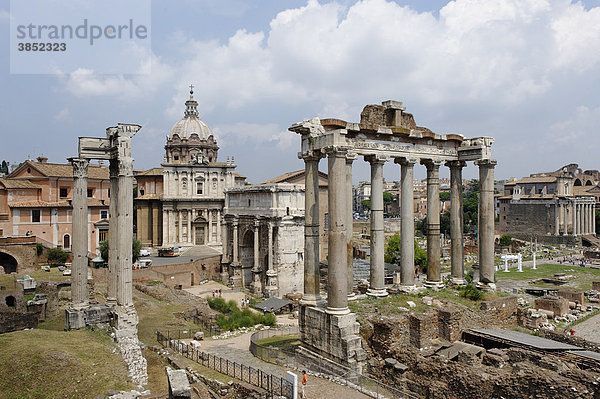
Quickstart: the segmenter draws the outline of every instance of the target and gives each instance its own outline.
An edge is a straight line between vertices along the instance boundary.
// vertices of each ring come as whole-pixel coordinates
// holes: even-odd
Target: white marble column
[[[341,204],[345,205],[345,177],[346,171],[345,167],[347,150],[337,147],[327,149],[328,167],[328,202],[329,220],[328,243],[328,284],[327,313],[340,315],[349,313],[347,291],[348,286],[347,279],[347,259],[345,206],[338,206]]]
[[[169,195],[169,172],[167,171],[163,171],[163,197],[168,197]]]
[[[132,295],[132,251],[133,229],[133,159],[130,157],[122,157],[119,162],[118,195],[118,212],[119,216],[118,227],[118,235],[119,239],[118,246],[119,268],[120,274],[118,274],[117,304],[124,307],[133,306]]]
[[[401,165],[401,285],[406,288],[411,288],[415,286],[414,244],[414,193],[413,180],[414,164],[418,161],[415,159],[402,158],[394,160]]]
[[[592,234],[596,235],[596,217],[595,204],[593,204],[592,207]]]
[[[478,256],[480,272],[479,287],[487,289],[495,289],[494,246],[494,168],[496,164],[496,160],[480,160],[475,163],[479,166],[480,188],[479,217],[478,229],[479,227],[479,252]]]
[[[575,202],[575,200],[573,200],[571,208],[572,208],[572,235],[575,236],[577,235],[577,227],[578,219],[577,210],[577,206]]]
[[[370,271],[369,288],[366,295],[377,297],[387,296],[384,279],[385,275],[384,266],[384,259],[385,243],[384,230],[383,171],[383,167],[388,157],[370,156],[364,159],[371,164],[371,208],[370,227],[371,231],[370,238]]]
[[[451,181],[450,194],[451,199],[450,220],[451,250],[451,282],[459,286],[465,284],[464,273],[464,248],[463,244],[464,240],[463,231],[463,198],[462,175],[462,170],[466,163],[461,161],[452,161],[447,163],[450,169],[450,177]]]
[[[212,209],[207,211],[208,213],[208,242],[210,245],[213,241],[213,221],[212,217],[213,211]]]
[[[239,261],[239,244],[238,239],[239,234],[238,232],[239,222],[236,218],[233,221],[233,240],[232,247],[233,253],[233,260],[232,265],[234,268],[234,273],[232,279],[232,283],[238,286],[242,287],[244,282],[243,279],[243,270]]]
[[[119,263],[118,262],[118,253],[117,249],[119,240],[118,233],[118,222],[117,218],[118,210],[118,193],[119,189],[118,182],[118,164],[117,160],[110,160],[110,164],[109,168],[110,174],[110,189],[111,195],[109,207],[109,241],[108,270],[107,303],[112,306],[117,305],[117,295],[118,283],[117,279]]]
[[[88,159],[71,158],[70,161],[73,168],[73,192],[72,233],[72,253],[73,257],[72,268],[72,283],[71,287],[72,297],[72,309],[81,309],[89,306],[89,296],[87,284],[88,266],[88,237],[89,233],[88,224],[88,201],[87,197],[88,177]]]
[[[439,181],[439,167],[441,163],[434,161],[428,160],[423,162],[427,168],[427,266],[427,278],[425,285],[432,288],[440,288],[444,285],[441,279],[441,274],[440,259],[441,253],[440,230],[440,214]]]
[[[302,155],[305,165],[305,212],[304,241],[304,289],[303,296],[301,300],[302,305],[316,306],[321,300],[320,292],[319,233],[319,176],[318,171],[319,161],[321,157],[321,153],[310,153]],[[269,253],[269,262],[272,257]]]
[[[346,178],[345,187],[347,191],[345,195],[346,205],[346,239],[348,251],[347,256],[347,270],[348,296],[348,300],[353,300],[357,298],[353,290],[354,283],[353,262],[353,212],[352,181],[352,165],[354,160],[357,159],[357,155],[353,153],[348,153],[346,157]]]
[[[260,222],[258,219],[254,221],[253,232],[254,243],[253,252],[254,250],[253,256],[254,255],[252,272],[253,276],[253,285],[252,289],[254,294],[261,295],[262,291],[261,272],[259,254],[259,238],[260,226]]]
[[[217,210],[216,223],[216,237],[215,241],[218,243],[221,243],[221,211],[219,210]]]
[[[272,221],[268,221],[268,253],[267,257],[268,261],[266,274],[267,276],[267,285],[265,288],[265,296],[270,297],[277,297],[279,293],[278,286],[278,277],[277,273],[274,268],[274,264],[273,257],[274,259],[273,245],[274,239],[273,234],[274,230],[274,226]]]
[[[562,206],[563,210],[563,234],[564,236],[568,235],[568,214],[569,204],[567,203]]]

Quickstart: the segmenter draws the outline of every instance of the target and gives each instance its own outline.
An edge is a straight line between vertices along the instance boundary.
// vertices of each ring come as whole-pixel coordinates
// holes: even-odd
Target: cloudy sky
[[[316,116],[358,121],[363,106],[391,99],[402,101],[419,124],[439,133],[460,133],[468,137],[493,136],[497,178],[520,177],[534,172],[554,170],[573,161],[585,169],[600,169],[600,0],[573,1],[569,0],[361,0],[158,0],[152,1],[151,47],[152,51],[151,73],[132,75],[99,75],[88,69],[57,75],[10,75],[9,58],[10,2],[0,0],[0,48],[5,56],[0,67],[0,158],[15,163],[44,154],[56,163],[76,154],[76,136],[103,136],[105,128],[121,121],[141,124],[143,128],[134,139],[135,168],[142,169],[158,166],[163,160],[165,137],[174,123],[182,117],[190,83],[194,84],[201,118],[213,128],[220,146],[219,159],[234,155],[239,171],[255,183],[303,166],[297,158],[300,138],[286,129],[293,123]],[[355,181],[369,179],[368,164],[360,161],[355,169]],[[386,164],[385,179],[398,180],[399,166]],[[470,164],[464,175],[475,178],[478,169]],[[424,177],[424,167],[416,167],[415,176]]]

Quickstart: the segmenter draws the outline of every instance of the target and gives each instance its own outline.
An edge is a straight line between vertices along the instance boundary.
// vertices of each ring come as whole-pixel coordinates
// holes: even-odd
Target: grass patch
[[[300,344],[299,336],[296,334],[292,334],[290,335],[274,336],[263,339],[256,342],[259,346],[274,347],[284,349],[290,349],[296,347]]]
[[[104,331],[92,331],[84,329],[78,331],[62,332],[37,329],[14,332],[0,335],[0,398],[91,398],[104,394],[110,390],[129,390],[135,387],[127,381],[127,369],[119,351]]]
[[[495,274],[496,280],[513,280],[517,281],[532,280],[543,278],[552,278],[555,273],[563,273],[574,276],[565,286],[576,288],[582,290],[588,290],[592,288],[592,281],[600,279],[600,269],[595,269],[588,267],[583,267],[571,265],[539,264],[536,270],[529,268],[524,268],[522,272],[518,272],[512,268],[510,272],[498,271]],[[536,282],[536,286],[543,288],[556,288],[556,285],[550,283]]]

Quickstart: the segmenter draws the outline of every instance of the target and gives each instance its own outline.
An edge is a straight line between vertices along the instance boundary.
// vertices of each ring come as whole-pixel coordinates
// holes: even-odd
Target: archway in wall
[[[254,265],[254,232],[251,230],[247,230],[244,234],[241,242],[240,253],[240,262],[243,264],[244,282],[247,287],[252,281],[252,269]]]
[[[14,257],[6,253],[2,252],[0,252],[0,266],[3,266],[5,274],[9,274],[17,271],[18,262],[17,261]]]
[[[574,182],[574,186],[582,186],[582,181],[580,179],[576,179]]]
[[[594,183],[590,180],[587,180],[585,184],[585,186],[592,186],[593,184]]]

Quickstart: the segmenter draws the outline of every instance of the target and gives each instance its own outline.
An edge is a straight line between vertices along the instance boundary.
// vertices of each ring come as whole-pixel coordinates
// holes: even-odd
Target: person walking
[[[307,384],[307,377],[306,372],[304,369],[303,371],[302,383],[301,388],[301,397],[302,399],[306,398],[305,389],[305,388]]]

